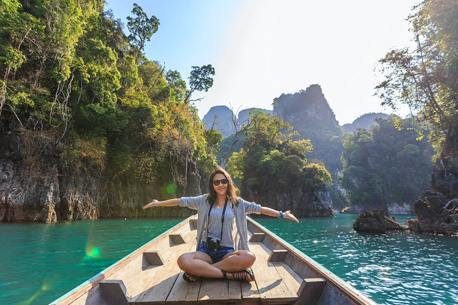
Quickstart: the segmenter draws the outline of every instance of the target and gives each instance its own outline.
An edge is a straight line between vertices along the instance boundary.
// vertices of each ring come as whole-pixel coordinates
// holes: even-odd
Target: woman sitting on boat
[[[198,247],[196,252],[183,254],[177,259],[178,266],[184,271],[183,278],[189,282],[196,281],[199,277],[231,279],[248,282],[254,281],[254,276],[250,268],[255,262],[255,255],[248,250],[246,214],[254,213],[293,220],[299,222],[290,211],[282,212],[254,203],[248,202],[237,196],[238,189],[234,186],[230,175],[223,169],[219,167],[212,172],[209,181],[209,193],[196,197],[185,197],[161,201],[154,200],[142,208],[144,209],[157,206],[180,206],[198,210],[197,233],[198,238],[197,243]],[[237,230],[235,238],[232,234],[234,219]],[[237,250],[233,249],[235,244],[238,244]]]

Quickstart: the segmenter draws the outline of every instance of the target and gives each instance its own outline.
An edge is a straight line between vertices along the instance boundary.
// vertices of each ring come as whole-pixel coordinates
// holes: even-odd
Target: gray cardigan
[[[237,245],[236,250],[249,250],[247,238],[248,236],[246,214],[256,213],[261,214],[261,206],[255,203],[249,202],[239,198],[237,204],[233,202],[232,206],[234,211],[237,231],[234,240],[234,245]],[[197,232],[197,249],[201,243],[206,230],[207,219],[210,206],[205,195],[195,197],[182,197],[179,202],[179,206],[186,207],[197,210],[198,217]]]

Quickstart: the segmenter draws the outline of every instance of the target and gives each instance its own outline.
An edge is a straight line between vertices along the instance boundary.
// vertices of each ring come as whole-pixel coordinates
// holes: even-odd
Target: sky
[[[392,113],[391,109],[380,106],[381,100],[376,96],[374,87],[381,78],[376,75],[377,61],[392,49],[413,46],[406,19],[419,0],[213,0],[107,0],[106,9],[111,9],[116,19],[121,19],[125,26],[124,31],[128,34],[126,17],[132,14],[133,3],[140,5],[148,16],[156,16],[160,22],[159,28],[145,47],[146,57],[165,66],[166,70],[177,70],[188,84],[192,66],[212,65],[215,69],[214,84],[208,92],[194,93],[191,99],[203,98],[192,103],[197,107],[201,119],[213,106],[226,105],[235,112],[252,107],[272,110],[272,101],[283,93],[294,93],[318,83],[341,125],[352,122],[361,115],[370,112]]]

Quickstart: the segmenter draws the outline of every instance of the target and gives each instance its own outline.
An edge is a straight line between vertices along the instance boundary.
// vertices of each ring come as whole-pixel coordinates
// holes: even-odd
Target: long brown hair
[[[209,181],[208,187],[209,193],[208,191],[207,197],[209,204],[212,205],[216,202],[217,198],[217,194],[213,186],[213,180],[215,175],[218,174],[223,174],[228,181],[227,191],[227,195],[229,199],[233,201],[236,204],[238,204],[238,200],[239,196],[238,195],[239,191],[237,187],[234,185],[232,180],[230,176],[223,168],[219,167],[217,167],[212,173],[210,176]]]

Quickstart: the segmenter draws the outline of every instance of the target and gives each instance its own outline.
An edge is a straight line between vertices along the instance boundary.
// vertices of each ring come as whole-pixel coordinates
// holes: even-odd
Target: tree
[[[456,109],[458,105],[458,60],[456,56],[458,52],[458,28],[455,23],[458,18],[458,1],[444,0],[446,1],[425,1],[413,9],[415,13],[409,16],[410,28],[416,43],[416,49],[412,50],[407,48],[388,52],[384,58],[380,60],[380,72],[385,79],[376,86],[376,92],[383,100],[382,105],[387,105],[395,109],[401,104],[409,106],[413,114],[417,116],[419,120],[426,121],[433,125],[434,129],[430,136],[440,158],[449,153],[455,155],[456,148],[451,146],[450,137],[457,124]]]
[[[25,55],[21,51],[22,44],[29,34],[29,33],[32,28],[33,19],[29,17],[30,15],[21,14],[19,11],[21,4],[16,0],[1,0],[0,3],[2,7],[0,11],[0,26],[2,30],[0,32],[0,67],[5,68],[5,72],[3,73],[3,80],[0,80],[0,117],[6,101],[6,95],[8,82],[11,71],[16,71],[26,59]],[[28,23],[26,20],[30,19]]]
[[[190,88],[187,94],[184,102],[189,103],[190,97],[194,91],[203,91],[207,92],[209,88],[213,87],[213,78],[211,77],[215,75],[215,70],[211,64],[210,64],[199,67],[197,66],[193,66],[189,79],[190,79]]]
[[[182,79],[180,74],[178,71],[170,70],[169,70],[166,75],[166,79],[169,85],[169,87],[173,89],[175,94],[176,94],[176,100],[179,101],[183,100],[185,98],[186,88],[186,82]]]
[[[261,111],[250,112],[251,118],[250,124],[242,128],[247,136],[243,142],[243,149],[239,152],[234,152],[228,162],[228,170],[241,184],[242,193],[251,198],[255,198],[257,194],[262,194],[272,190],[279,195],[293,190],[306,184],[310,189],[317,190],[324,186],[323,182],[331,182],[330,175],[323,166],[307,163],[306,154],[312,152],[312,143],[308,140],[293,141],[293,137],[297,135],[289,124],[285,123],[276,116],[272,116]]]
[[[163,183],[173,181],[186,188],[186,170],[207,172],[216,165],[214,153],[221,138],[220,134],[204,131],[195,107],[183,102],[186,94],[186,84],[177,71],[164,72],[165,68],[155,61],[142,57],[140,63],[138,54],[157,29],[159,22],[154,16],[148,19],[139,5],[134,5],[134,17],[129,18],[130,39],[123,33],[121,23],[115,20],[110,11],[104,11],[103,2],[86,0],[42,1],[0,0],[0,126],[2,130],[13,131],[21,130],[41,146],[40,138],[56,145],[49,151],[56,151],[56,162],[66,162],[65,166],[95,168],[100,177],[110,179],[124,173],[126,177],[136,177],[138,181]],[[21,146],[21,150],[38,159],[43,149],[30,149]],[[207,85],[202,84],[202,88],[194,84],[193,90],[200,90]],[[202,70],[203,84],[208,76]]]
[[[74,86],[75,73],[79,65],[75,51],[79,40],[83,35],[88,21],[93,15],[98,13],[98,3],[90,1],[21,1],[10,0],[1,2],[0,19],[0,69],[3,79],[0,84],[0,108],[7,104],[22,126],[21,121],[31,125],[44,128],[53,127],[59,127],[63,129],[62,136],[66,132],[71,114],[69,102]]]
[[[244,139],[243,136],[246,132],[246,130],[250,127],[251,123],[251,117],[247,120],[243,122],[238,121],[239,114],[238,109],[236,114],[231,108],[231,119],[233,127],[235,132],[230,136],[226,137],[225,141],[220,144],[220,147],[223,148],[218,156],[221,161],[221,167],[225,169],[227,162],[231,156],[234,150],[240,151],[241,145],[237,143]],[[238,136],[242,136],[241,140]],[[213,130],[213,125],[212,128]]]
[[[146,41],[150,41],[153,34],[157,32],[160,23],[158,19],[154,15],[149,18],[140,6],[134,3],[132,13],[137,16],[135,18],[130,16],[127,17],[128,22],[127,26],[130,33],[132,33],[128,37],[129,41],[138,48],[140,52],[144,50],[145,45]],[[137,60],[141,57],[139,54],[136,56]]]
[[[432,165],[431,159],[433,151],[426,138],[419,140],[417,132],[413,129],[420,129],[425,127],[417,126],[408,128],[398,129],[398,122],[393,119],[376,119],[380,126],[374,126],[369,130],[359,128],[352,134],[348,134],[344,144],[345,149],[342,155],[343,173],[341,179],[341,183],[346,192],[350,205],[368,208],[382,208],[386,211],[383,203],[410,203],[414,201],[422,190],[428,187],[428,182]],[[405,119],[400,121],[407,125],[411,120]]]

